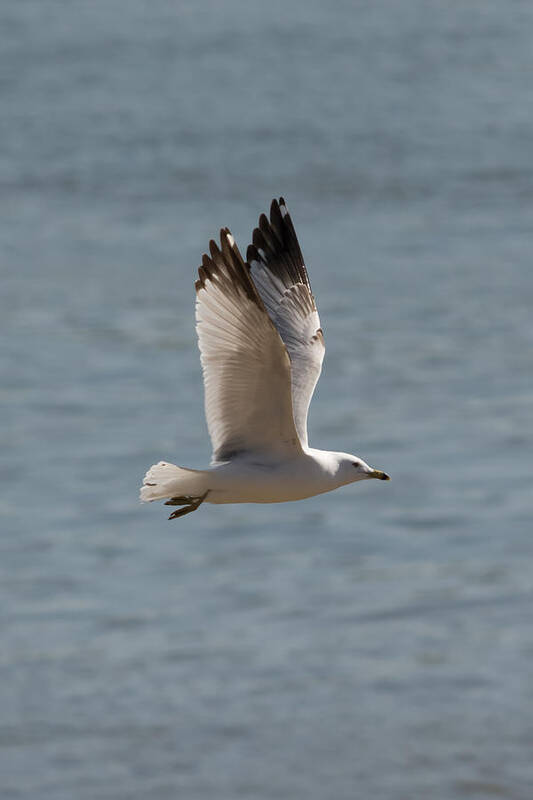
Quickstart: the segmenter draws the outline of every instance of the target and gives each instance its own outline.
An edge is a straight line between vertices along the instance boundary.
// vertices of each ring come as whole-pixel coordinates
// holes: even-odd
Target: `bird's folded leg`
[[[208,489],[203,495],[199,497],[185,496],[172,498],[164,503],[167,505],[181,505],[185,507],[175,511],[169,516],[169,520],[183,516],[196,510],[203,502],[209,493]]]
[[[165,503],[165,505],[189,505],[196,499],[192,496],[178,496],[169,499]]]

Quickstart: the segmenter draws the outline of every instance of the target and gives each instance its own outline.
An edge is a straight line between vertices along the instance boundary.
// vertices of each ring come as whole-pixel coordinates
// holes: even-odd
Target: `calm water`
[[[2,324],[1,549],[0,771],[3,797],[37,800],[253,799],[380,800],[530,799],[533,782],[533,550],[532,543],[533,345],[531,3],[416,1],[269,3],[92,0],[91,4],[8,0],[0,8]],[[146,468],[161,457],[199,468],[210,458],[193,321],[193,277],[207,240],[227,224],[244,248],[259,213],[280,193],[289,200],[320,307],[328,352],[310,423],[314,446],[353,451],[392,474],[391,484],[373,482],[293,505],[210,507],[170,524],[161,505],[139,506],[136,491]]]

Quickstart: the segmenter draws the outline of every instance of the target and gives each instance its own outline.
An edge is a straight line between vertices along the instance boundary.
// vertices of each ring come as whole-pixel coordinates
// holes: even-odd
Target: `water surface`
[[[282,3],[97,1],[81,5],[27,0],[1,6],[2,272],[0,355],[3,405],[0,449],[2,614],[0,725],[3,797],[33,800],[303,798],[307,800],[529,798],[533,782],[531,464],[533,438],[531,217],[533,201],[531,154],[531,4],[524,2]],[[193,322],[194,273],[209,239],[228,224],[244,250],[258,215],[280,193],[288,199],[319,304],[328,353],[310,419],[310,440],[317,447],[353,451],[393,476],[389,484],[371,482],[293,505],[210,507],[170,524],[162,506],[139,507],[137,487],[147,467],[160,457],[198,468],[210,459]]]

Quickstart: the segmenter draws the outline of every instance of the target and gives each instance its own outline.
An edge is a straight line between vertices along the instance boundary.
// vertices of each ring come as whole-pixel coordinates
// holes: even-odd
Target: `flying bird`
[[[386,473],[371,467],[356,455],[315,449],[308,445],[307,420],[309,405],[320,374],[325,350],[323,332],[298,241],[284,198],[271,201],[270,220],[262,213],[244,261],[228,228],[220,230],[220,246],[211,240],[208,255],[204,254],[196,283],[196,324],[204,381],[206,418],[213,449],[211,466],[203,470],[190,469],[162,461],[148,469],[139,494],[143,502],[166,499],[166,505],[180,507],[169,516],[171,520],[196,510],[203,503],[272,503],[301,500],[364,479],[390,480]]]

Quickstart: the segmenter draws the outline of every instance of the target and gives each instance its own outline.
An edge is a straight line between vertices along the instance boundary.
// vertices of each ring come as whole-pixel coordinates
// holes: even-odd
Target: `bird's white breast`
[[[309,451],[289,461],[274,463],[262,463],[259,459],[255,461],[250,457],[243,459],[238,458],[228,463],[214,467],[210,472],[210,491],[206,501],[214,504],[229,503],[273,503],[299,500],[332,490],[340,485],[326,459],[316,456],[323,451]]]

